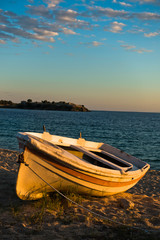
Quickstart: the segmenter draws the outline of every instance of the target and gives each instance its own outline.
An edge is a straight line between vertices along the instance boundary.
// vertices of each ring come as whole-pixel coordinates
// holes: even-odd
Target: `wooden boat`
[[[101,196],[101,197],[126,191],[132,187],[143,177],[150,167],[150,165],[143,161],[107,144],[89,141],[87,141],[81,137],[76,139],[53,135],[51,135],[47,132],[39,133],[25,132],[23,133],[18,133],[17,137],[19,142],[20,152],[20,156],[19,160],[20,164],[16,186],[16,191],[19,198],[26,200],[38,199],[44,196],[46,193],[54,191],[50,186],[62,192],[72,191],[93,196]]]

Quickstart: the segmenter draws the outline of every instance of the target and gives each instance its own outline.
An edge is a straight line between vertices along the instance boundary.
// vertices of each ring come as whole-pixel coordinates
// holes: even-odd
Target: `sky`
[[[36,101],[48,100],[51,101],[65,101],[83,105],[92,110],[129,111],[160,112],[160,0],[77,0],[73,1],[67,0],[0,0],[0,99],[16,102],[29,99]]]

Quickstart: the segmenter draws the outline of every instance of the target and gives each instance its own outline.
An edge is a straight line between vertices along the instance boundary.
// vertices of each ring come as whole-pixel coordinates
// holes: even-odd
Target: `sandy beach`
[[[67,201],[56,193],[37,201],[22,201],[16,196],[15,187],[18,168],[17,157],[18,159],[18,152],[8,150],[0,149],[0,220],[0,239],[77,239],[126,239],[160,239],[160,171],[150,170],[137,185],[128,191],[127,192],[104,198],[93,198],[81,196],[74,194],[67,195],[67,196],[81,205],[97,213],[107,217],[109,220],[105,220],[96,217],[90,213]]]

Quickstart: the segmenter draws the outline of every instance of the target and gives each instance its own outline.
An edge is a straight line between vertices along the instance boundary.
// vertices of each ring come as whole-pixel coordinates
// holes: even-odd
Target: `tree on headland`
[[[44,104],[51,103],[47,100],[42,100],[41,102]]]
[[[32,99],[28,99],[27,102],[28,103],[32,103]]]
[[[12,105],[13,103],[13,102],[9,100],[10,101],[6,100],[0,100],[0,104],[3,105]]]

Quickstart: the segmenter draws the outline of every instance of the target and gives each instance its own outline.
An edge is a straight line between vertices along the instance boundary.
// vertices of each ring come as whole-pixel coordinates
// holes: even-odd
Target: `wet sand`
[[[83,206],[112,220],[113,221],[107,221],[96,217],[90,213],[69,202],[57,194],[54,194],[38,201],[22,201],[16,196],[15,187],[18,168],[17,157],[18,159],[18,152],[8,150],[0,149],[0,234],[0,239],[77,239],[118,239],[160,239],[160,171],[150,170],[137,185],[128,191],[127,192],[104,198],[93,198],[70,194],[69,197]],[[118,225],[116,222],[122,223]]]

